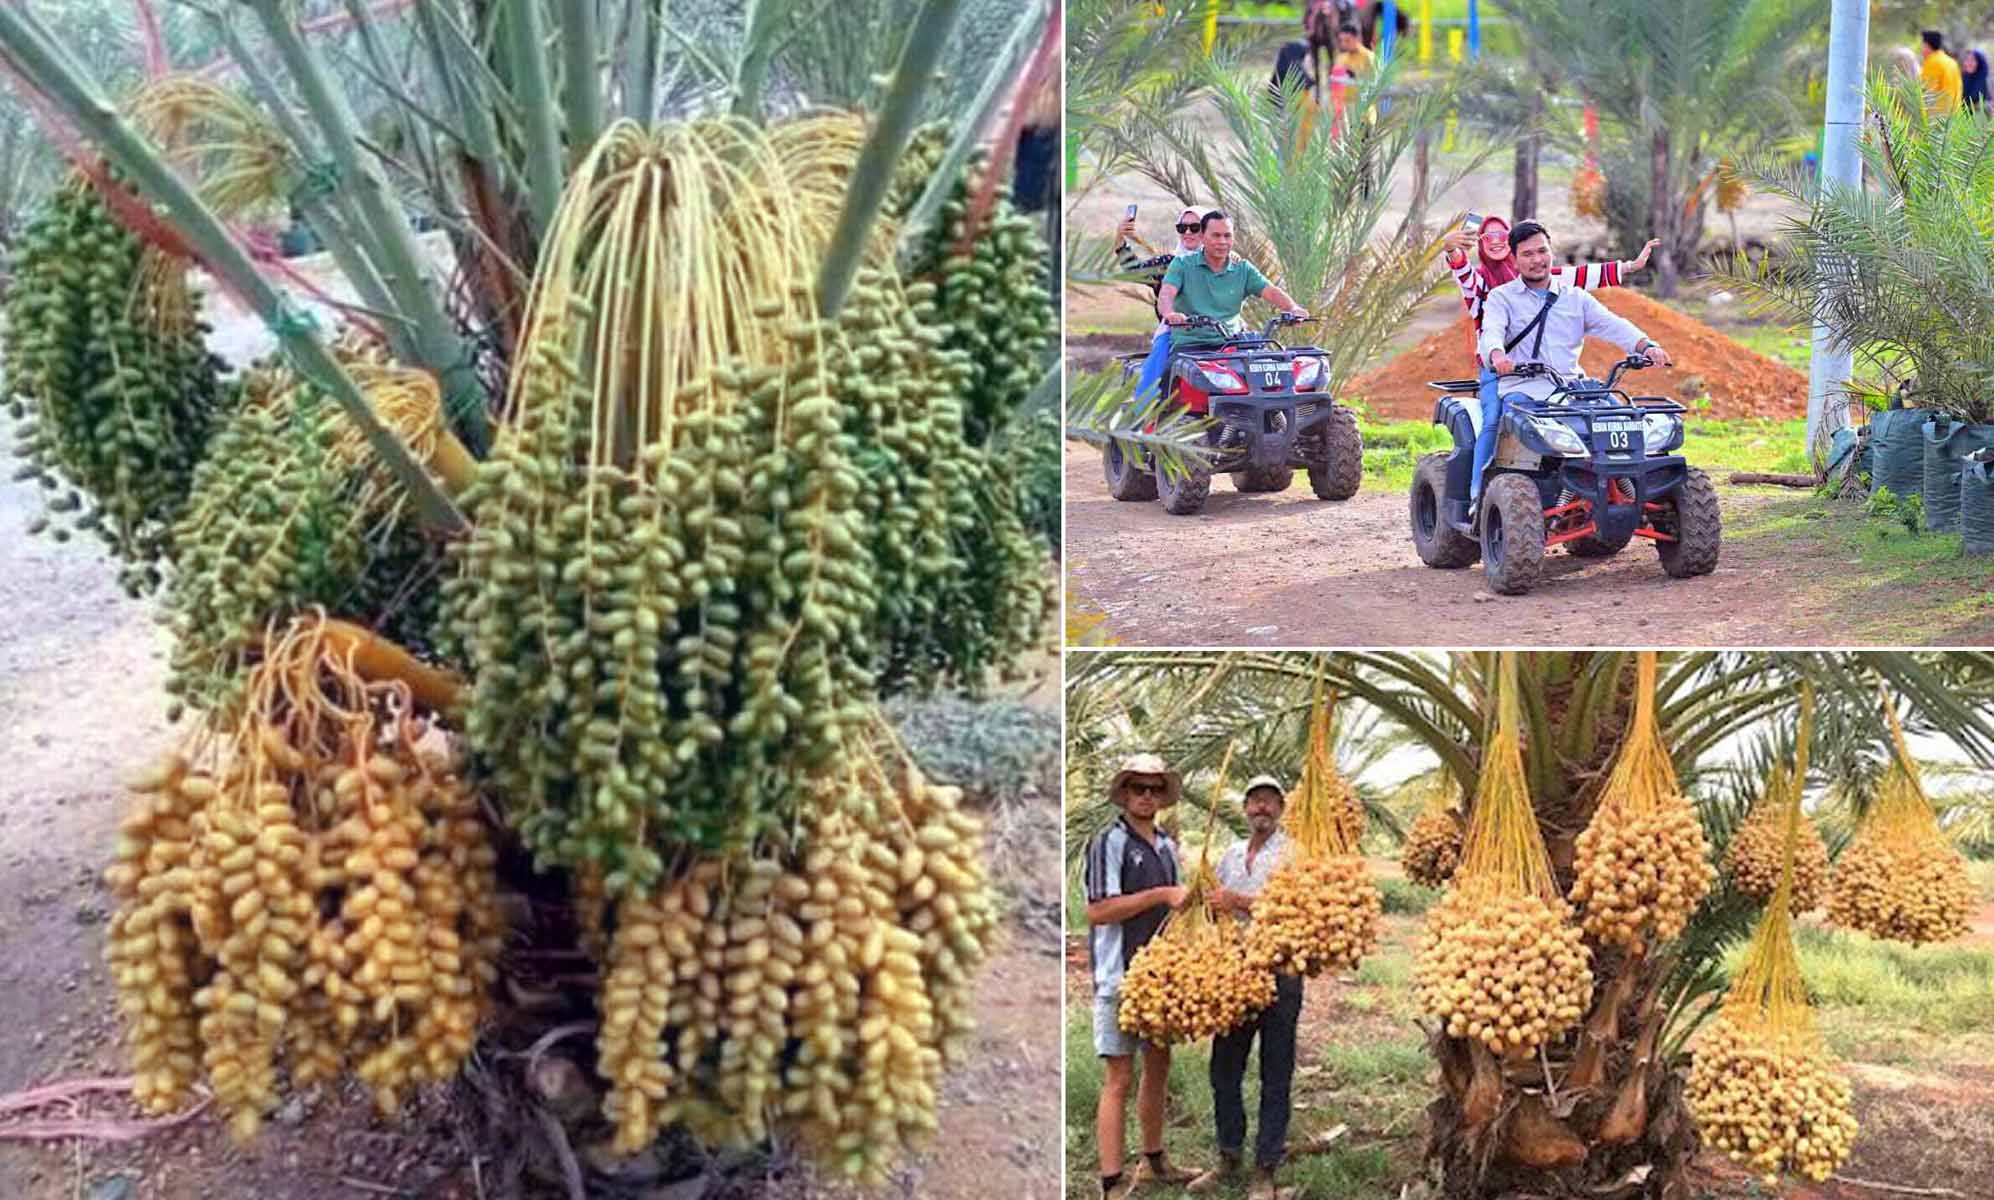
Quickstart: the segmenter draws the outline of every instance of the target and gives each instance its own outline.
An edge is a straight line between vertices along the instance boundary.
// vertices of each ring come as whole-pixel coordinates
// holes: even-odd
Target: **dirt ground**
[[[1537,588],[1522,597],[1489,593],[1480,566],[1443,572],[1422,565],[1410,540],[1407,495],[1378,490],[1370,480],[1349,502],[1317,501],[1302,475],[1286,494],[1244,495],[1220,478],[1202,514],[1171,517],[1158,503],[1118,503],[1107,494],[1096,449],[1070,442],[1065,451],[1069,631],[1087,629],[1091,639],[1126,645],[1357,646],[1385,645],[1692,646],[1838,645],[1870,639],[1851,632],[1855,615],[1844,595],[1824,589],[1842,577],[1831,563],[1794,553],[1781,536],[1730,537],[1755,522],[1781,519],[1806,500],[1720,484],[1727,538],[1717,571],[1703,578],[1671,580],[1644,542],[1607,560],[1583,560],[1553,549]],[[1921,630],[1904,624],[1890,640],[1967,646],[1994,640],[1994,616],[1978,610]],[[1908,612],[1968,597],[1971,584],[1932,579],[1892,599]]]
[[[124,1075],[115,1006],[101,957],[107,906],[98,873],[110,861],[126,799],[120,784],[172,745],[176,732],[163,721],[165,636],[144,606],[117,591],[112,568],[93,543],[28,536],[25,526],[40,509],[33,484],[0,483],[0,606],[12,614],[0,631],[0,941],[0,1200],[356,1200],[384,1196],[467,1199],[479,1196],[478,1175],[446,1104],[434,1097],[414,1103],[404,1126],[387,1126],[351,1091],[281,1110],[250,1154],[235,1151],[218,1122],[206,1116],[130,1144],[70,1140],[30,1143],[7,1138],[7,1096],[43,1084]],[[1027,819],[1039,835],[1013,861],[1025,877],[1003,947],[986,968],[977,998],[978,1033],[973,1060],[945,1080],[937,1148],[903,1172],[887,1194],[969,1200],[1000,1192],[1012,1200],[1051,1200],[1057,1193],[1060,1102],[1059,1046],[1047,1034],[1060,1023],[1058,798],[1039,797]],[[263,350],[268,339],[224,303],[214,309],[221,343],[236,362]],[[69,1112],[58,1106],[24,1114],[39,1120],[73,1116],[131,1121],[139,1115],[122,1095],[104,1092]],[[1025,699],[1049,710],[1059,703],[1056,664],[1049,656],[1036,665],[1044,680]],[[837,1194],[793,1178],[778,1189],[783,1197]],[[700,1188],[657,1188],[657,1200],[698,1200]],[[0,416],[0,461],[12,465],[10,428]]]

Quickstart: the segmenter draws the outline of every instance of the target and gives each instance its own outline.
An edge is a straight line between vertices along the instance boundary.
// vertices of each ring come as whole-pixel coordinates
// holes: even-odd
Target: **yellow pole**
[[[1203,48],[1206,58],[1210,57],[1216,38],[1219,8],[1219,0],[1207,0],[1203,26]]]
[[[1448,30],[1447,45],[1450,62],[1458,64],[1463,60],[1465,34],[1462,29],[1455,27]],[[1446,119],[1442,147],[1443,153],[1454,150],[1456,130],[1458,122],[1458,109],[1450,108]]]
[[[1422,67],[1429,65],[1432,59],[1432,31],[1431,0],[1419,0],[1419,33],[1418,58]]]

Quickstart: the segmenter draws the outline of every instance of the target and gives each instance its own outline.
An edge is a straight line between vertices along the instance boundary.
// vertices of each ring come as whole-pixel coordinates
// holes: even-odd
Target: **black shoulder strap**
[[[1509,353],[1535,330],[1537,335],[1530,353],[1532,360],[1538,359],[1542,341],[1544,324],[1548,313],[1562,293],[1556,290],[1551,290],[1534,318],[1519,332],[1505,343],[1504,353]]]

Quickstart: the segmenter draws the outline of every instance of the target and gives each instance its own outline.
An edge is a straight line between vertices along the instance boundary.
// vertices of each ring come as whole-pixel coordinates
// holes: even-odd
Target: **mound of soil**
[[[1698,415],[1721,418],[1801,416],[1805,414],[1808,380],[1803,373],[1753,352],[1709,326],[1633,290],[1617,288],[1594,293],[1609,307],[1668,348],[1674,367],[1624,378],[1632,392],[1668,395],[1689,404]],[[1475,371],[1465,316],[1353,382],[1348,395],[1364,398],[1380,416],[1401,419],[1424,419],[1431,416],[1435,393],[1425,385],[1430,380],[1471,377]],[[1581,360],[1589,374],[1603,378],[1621,353],[1607,342],[1590,338]],[[1694,409],[1694,395],[1707,395],[1709,408]]]

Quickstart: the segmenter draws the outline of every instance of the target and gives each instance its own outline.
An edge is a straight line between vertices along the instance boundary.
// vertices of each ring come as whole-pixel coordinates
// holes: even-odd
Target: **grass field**
[[[1863,1131],[1844,1174],[1909,1187],[1960,1187],[1994,1152],[1994,941],[1983,933],[1956,945],[1914,949],[1824,928],[1816,916],[1803,921],[1796,941],[1828,1042],[1850,1067]],[[1389,1200],[1419,1174],[1424,1117],[1434,1079],[1410,991],[1411,950],[1430,892],[1398,880],[1394,863],[1373,862],[1383,883],[1393,886],[1381,946],[1352,976],[1311,982],[1306,993],[1290,1140],[1291,1163],[1282,1180],[1317,1200]],[[1069,973],[1067,1035],[1067,1198],[1081,1200],[1097,1195],[1093,1119],[1101,1068],[1091,1049],[1091,1018],[1083,947]],[[1173,1056],[1165,1140],[1174,1158],[1201,1167],[1214,1161],[1207,1046],[1180,1047]],[[1705,1156],[1699,1195],[1722,1198],[1772,1195],[1720,1161]],[[1994,862],[1973,864],[1983,904],[1994,904]],[[1788,1191],[1787,1195],[1854,1197],[1861,1191]],[[1255,1112],[1258,1081],[1248,1070],[1248,1114]]]

